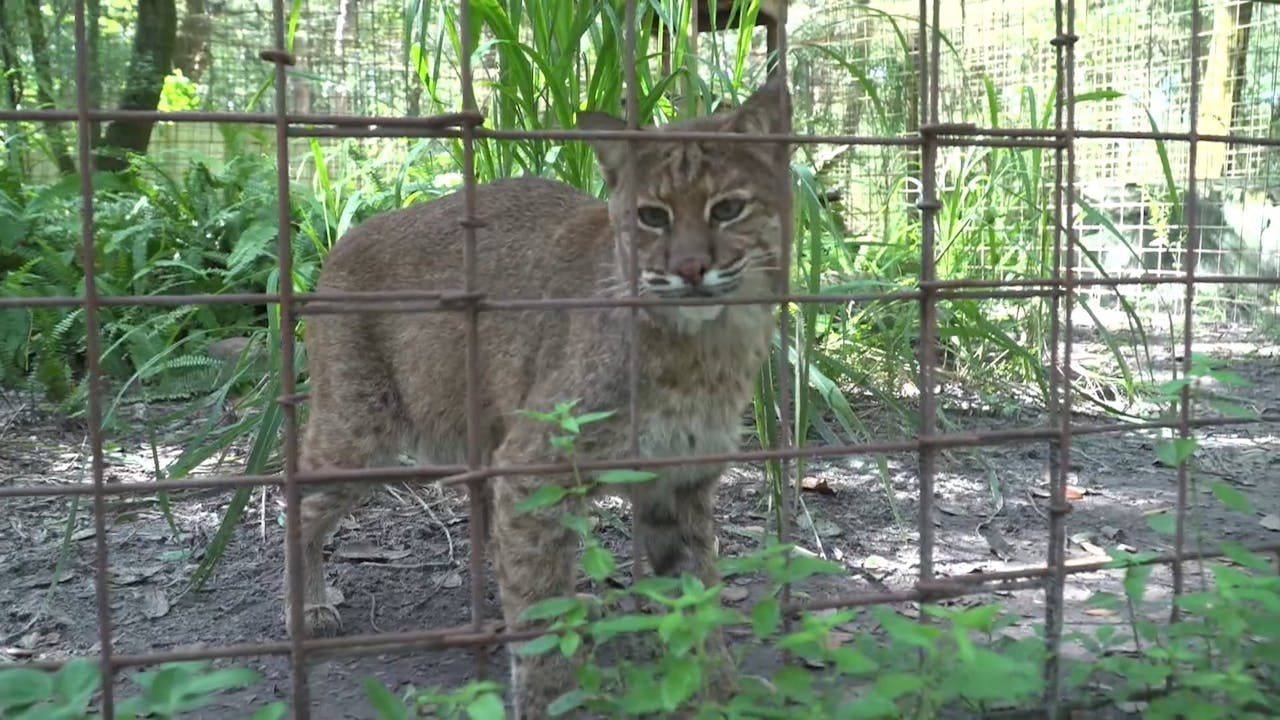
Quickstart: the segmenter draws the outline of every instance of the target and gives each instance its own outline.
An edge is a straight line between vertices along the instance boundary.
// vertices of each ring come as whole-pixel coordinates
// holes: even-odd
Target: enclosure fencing
[[[1185,143],[1189,181],[1188,226],[1195,229],[1197,147],[1206,142],[1278,147],[1280,140],[1200,134],[1195,89],[1187,133],[1085,131],[1075,123],[1076,2],[1056,0],[1053,45],[1057,78],[1053,128],[1036,130],[949,124],[939,121],[940,38],[930,21],[940,16],[941,0],[919,1],[919,33],[929,41],[918,51],[919,131],[912,137],[781,135],[733,138],[698,132],[665,133],[662,138],[773,143],[779,153],[794,143],[903,146],[921,154],[917,208],[923,219],[918,287],[893,293],[793,294],[785,271],[776,296],[714,300],[721,304],[767,303],[782,306],[778,376],[788,378],[789,304],[900,300],[919,305],[919,429],[913,440],[799,448],[782,422],[782,435],[770,448],[715,456],[654,459],[635,457],[581,463],[493,467],[482,463],[477,437],[480,400],[478,322],[480,313],[627,306],[634,325],[640,308],[664,302],[639,296],[634,260],[628,298],[494,300],[476,282],[476,234],[483,229],[476,202],[475,145],[478,139],[544,138],[575,141],[599,136],[644,143],[634,112],[629,114],[627,131],[603,132],[485,128],[473,91],[471,47],[460,53],[463,106],[461,112],[420,118],[300,114],[289,112],[287,71],[298,59],[286,49],[286,2],[273,0],[275,46],[260,53],[275,69],[273,113],[121,112],[90,107],[84,2],[75,2],[77,106],[75,110],[2,112],[0,120],[76,121],[80,167],[91,167],[91,125],[108,120],[243,123],[274,125],[277,152],[279,293],[222,295],[103,296],[94,282],[93,174],[79,173],[83,212],[82,239],[86,270],[83,297],[0,298],[0,308],[83,307],[87,329],[88,426],[92,452],[92,483],[75,487],[0,487],[0,497],[92,495],[103,714],[114,718],[113,676],[121,668],[190,659],[286,655],[292,660],[292,705],[295,718],[312,716],[306,664],[320,655],[377,653],[408,648],[474,648],[477,679],[487,675],[487,646],[534,637],[537,633],[498,632],[483,616],[485,564],[479,499],[491,477],[613,468],[653,468],[688,463],[782,461],[784,490],[795,459],[909,451],[918,454],[919,572],[913,590],[899,592],[860,593],[813,602],[786,601],[786,612],[908,601],[927,602],[1002,589],[1044,589],[1047,645],[1045,710],[1052,719],[1066,716],[1059,656],[1063,640],[1064,582],[1069,574],[1099,570],[1105,563],[1067,564],[1066,552],[1067,482],[1074,439],[1086,435],[1166,428],[1187,439],[1195,428],[1252,421],[1192,416],[1189,386],[1182,387],[1177,419],[1142,423],[1074,423],[1071,318],[1077,293],[1088,287],[1171,284],[1184,290],[1181,371],[1190,371],[1193,344],[1192,301],[1199,283],[1276,283],[1271,277],[1198,276],[1192,261],[1180,276],[1082,279],[1076,276],[1076,233],[1070,222],[1076,202],[1076,141],[1083,139],[1143,139]],[[278,304],[283,328],[280,374],[284,443],[284,474],[195,478],[189,480],[107,484],[104,480],[99,309],[109,305],[183,305],[217,303]],[[282,487],[286,501],[287,591],[290,597],[289,640],[141,654],[118,654],[114,647],[108,570],[107,497],[194,488],[229,488],[268,485]],[[290,137],[446,137],[460,140],[464,153],[465,286],[393,293],[297,293],[292,290],[289,197]],[[461,312],[466,323],[468,457],[465,464],[304,473],[298,466],[298,407],[305,399],[294,385],[295,321],[302,314],[358,312]],[[304,634],[299,530],[301,489],[311,483],[428,480],[466,488],[470,497],[471,624],[457,628],[312,639]],[[1043,148],[1054,153],[1052,276],[1018,281],[937,278],[936,270],[937,160],[940,147],[968,145]],[[1039,427],[971,433],[942,433],[938,421],[937,303],[954,298],[1045,298],[1052,308],[1049,422]],[[940,451],[947,449],[1029,441],[1047,441],[1050,496],[1044,565],[1029,569],[942,578],[934,569],[934,487]],[[1175,550],[1149,561],[1171,565],[1174,596],[1184,592],[1184,562],[1201,556],[1187,552],[1188,469],[1185,462],[1178,467]],[[625,2],[627,108],[638,108],[635,64],[637,0]],[[776,72],[787,74],[785,4],[781,4]],[[636,362],[631,363],[631,447],[636,451]],[[463,43],[471,36],[469,1],[459,0]],[[1191,47],[1197,48],[1201,34],[1199,3],[1193,3]],[[790,266],[792,224],[784,221],[783,265]],[[782,407],[792,404],[788,382],[780,385]],[[1190,66],[1192,88],[1198,88],[1199,63]],[[1280,543],[1253,549],[1280,552]],[[777,532],[785,536],[786,511]]]

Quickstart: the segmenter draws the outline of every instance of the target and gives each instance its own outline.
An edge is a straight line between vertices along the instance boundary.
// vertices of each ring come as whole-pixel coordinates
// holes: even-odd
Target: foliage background
[[[99,288],[108,295],[261,292],[287,282],[306,292],[331,243],[369,214],[441,195],[459,184],[460,148],[453,140],[291,140],[294,276],[280,279],[275,273],[274,156],[269,128],[255,124],[166,123],[149,126],[112,123],[94,129]],[[259,0],[91,1],[92,102],[101,107],[271,112],[272,71],[257,53],[270,45],[270,3]],[[289,70],[290,110],[301,113],[424,115],[458,109],[458,20],[455,4],[410,0],[400,4],[345,0],[335,5],[297,0],[289,5],[288,42],[300,61]],[[913,150],[889,146],[803,145],[793,166],[798,194],[794,284],[809,292],[891,291],[913,287],[919,270],[918,159]],[[493,128],[567,127],[581,108],[621,110],[621,2],[578,4],[480,0],[472,3],[478,102]],[[906,429],[914,426],[915,311],[902,303],[870,302],[794,309],[796,378],[764,378],[755,409],[762,443],[789,421],[800,440],[866,436],[866,415],[888,408]],[[798,130],[811,133],[895,137],[916,132],[916,2],[793,2],[789,33]],[[1119,3],[1077,2],[1076,120],[1081,129],[1183,131],[1189,127],[1191,0],[1135,0]],[[1005,280],[1051,275],[1053,154],[1041,148],[956,147],[940,157],[939,277]],[[1078,142],[1080,276],[1180,273],[1185,264],[1186,144],[1118,139]],[[942,118],[990,127],[1052,128],[1055,84],[1053,2],[943,4]],[[277,333],[273,308],[210,305],[167,308],[112,307],[102,312],[113,398],[107,420],[130,401],[205,397],[219,403],[255,387],[247,364],[232,372],[208,355],[211,342]],[[3,126],[6,150],[0,170],[0,287],[6,295],[75,295],[81,286],[78,201],[68,126],[13,121]],[[958,401],[1001,407],[1045,400],[1048,306],[1041,300],[956,299],[942,302],[939,344]],[[1271,4],[1224,0],[1202,3],[1200,131],[1275,136],[1279,128],[1280,9]],[[759,82],[765,57],[764,30],[723,32],[691,43],[687,1],[642,3],[646,18],[662,18],[675,37],[670,65],[664,66],[653,35],[640,33],[641,119],[659,121],[733,100]],[[1280,223],[1269,224],[1274,148],[1203,145],[1199,166],[1201,266],[1222,273],[1253,274],[1280,268]],[[1080,396],[1111,413],[1141,416],[1149,328],[1170,325],[1179,301],[1155,286],[1129,286],[1122,292],[1097,288],[1080,294],[1081,316],[1102,335],[1110,352],[1080,366]],[[1,5],[7,106],[73,108],[71,0]],[[0,312],[0,365],[5,383],[33,385],[71,412],[83,406],[83,321],[79,309],[47,309]],[[523,174],[549,175],[599,193],[593,160],[582,144],[528,140],[481,143],[476,168],[480,180]],[[1266,289],[1224,297],[1211,287],[1200,292],[1202,319],[1268,322],[1272,299]],[[779,418],[772,395],[783,380],[796,384],[794,416]],[[219,433],[215,448],[250,429],[269,434],[273,424],[255,422]],[[180,476],[208,455],[202,449],[165,470]],[[1243,211],[1228,217],[1222,197],[1240,193]],[[740,4],[751,26],[759,3]]]
[[[270,131],[262,126],[194,123],[111,124],[96,127],[94,168],[75,167],[71,126],[8,121],[0,167],[0,293],[7,297],[67,296],[83,292],[78,171],[94,172],[98,289],[108,295],[270,292],[284,283],[307,292],[327,251],[345,231],[371,214],[438,196],[460,184],[458,144],[442,140],[293,140],[290,151],[293,275],[281,278],[276,270],[275,157]],[[1077,31],[1076,119],[1083,130],[1180,132],[1190,128],[1190,69],[1195,62],[1202,80],[1199,132],[1280,137],[1280,8],[1268,2],[1203,1],[1200,52],[1192,58],[1190,0],[1080,1]],[[278,464],[278,376],[263,372],[283,333],[275,307],[211,304],[167,307],[113,306],[102,310],[109,426],[162,412],[182,422],[181,452],[156,463],[155,477],[181,478],[238,443],[247,449],[243,472],[268,473]],[[257,54],[270,45],[271,4],[241,0],[90,0],[93,104],[105,108],[272,112],[271,69]],[[787,422],[801,442],[853,441],[892,429],[915,432],[918,312],[906,302],[833,303],[792,309],[794,378],[764,373],[755,404],[756,440],[767,445]],[[290,2],[289,42],[301,62],[289,72],[290,111],[367,115],[425,115],[457,109],[458,20],[453,3]],[[792,166],[798,202],[793,283],[804,293],[913,289],[919,274],[918,157],[892,146],[808,145]],[[568,3],[475,0],[477,95],[491,127],[565,127],[580,108],[621,109],[620,2]],[[800,131],[895,138],[917,133],[916,2],[793,2],[790,65]],[[1026,279],[1051,274],[1053,157],[1046,150],[966,147],[943,152],[938,268],[941,278]],[[1188,190],[1186,145],[1164,141],[1110,139],[1079,142],[1081,276],[1182,272]],[[1055,73],[1051,1],[946,3],[942,113],[945,121],[992,127],[1052,128]],[[945,383],[941,424],[962,413],[1044,405],[1049,308],[1043,299],[942,301],[939,340]],[[1081,294],[1079,319],[1100,337],[1106,353],[1077,359],[1076,395],[1093,409],[1125,418],[1154,416],[1172,406],[1170,398],[1151,391],[1150,343],[1175,341],[1177,301],[1149,286]],[[1269,225],[1277,157],[1274,149],[1208,144],[1199,163],[1201,250],[1218,273],[1266,272],[1280,250],[1280,223]],[[642,116],[659,122],[735,99],[759,83],[764,58],[763,31],[687,41],[686,3],[664,0],[643,4],[679,31],[671,72],[662,69],[649,36],[640,37]],[[71,0],[5,0],[0,6],[4,109],[73,108]],[[40,393],[73,418],[84,408],[84,324],[78,308],[0,310],[0,382]],[[532,141],[483,142],[476,165],[480,180],[523,174],[555,176],[590,191],[600,191],[591,156],[582,145]],[[1207,289],[1199,319],[1275,322],[1271,294],[1251,291],[1226,297]],[[206,579],[249,500],[248,489],[236,493],[192,580]],[[775,400],[782,383],[791,383],[796,405],[786,415]],[[229,353],[225,341],[245,338],[266,353]],[[1247,212],[1230,216],[1228,199]],[[304,355],[296,368],[305,388]]]

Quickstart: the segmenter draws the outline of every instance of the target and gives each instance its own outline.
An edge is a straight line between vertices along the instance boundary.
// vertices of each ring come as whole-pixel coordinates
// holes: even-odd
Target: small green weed
[[[501,693],[501,686],[492,682],[473,682],[454,692],[421,691],[409,686],[399,698],[375,678],[368,677],[361,682],[367,701],[375,713],[376,720],[405,720],[416,717],[429,717],[441,720],[503,720],[506,716]]]
[[[581,658],[577,688],[563,694],[549,709],[554,716],[585,709],[601,717],[623,718],[680,713],[698,719],[812,718],[825,719],[933,719],[945,710],[983,714],[1038,706],[1047,691],[1043,671],[1049,654],[1042,630],[996,604],[922,605],[916,619],[888,607],[793,613],[787,630],[779,590],[822,574],[844,573],[842,566],[798,551],[795,547],[767,537],[755,551],[719,562],[724,576],[751,575],[765,579],[766,590],[746,611],[731,609],[720,602],[724,584],[706,587],[694,577],[646,577],[624,589],[604,585],[600,596],[549,598],[527,609],[525,619],[545,622],[545,633],[515,650],[527,654],[557,653]],[[1124,569],[1123,594],[1098,593],[1090,603],[1127,613],[1128,626],[1102,624],[1092,633],[1070,633],[1065,639],[1089,651],[1083,659],[1060,658],[1067,668],[1067,687],[1073,699],[1115,705],[1145,698],[1147,718],[1264,718],[1280,712],[1275,669],[1280,662],[1280,581],[1266,559],[1229,542],[1221,547],[1227,561],[1208,563],[1213,581],[1177,599],[1178,618],[1162,624],[1142,609],[1154,554],[1112,551],[1114,569]],[[495,684],[472,684],[452,694],[410,692],[404,700],[365,684],[383,718],[402,718],[415,701],[434,717],[503,718]],[[752,647],[799,660],[762,675],[739,674],[735,696],[721,702],[708,694],[709,680],[722,670],[706,648],[706,641],[716,632],[738,631],[731,646],[740,657]],[[583,426],[613,415],[607,411],[575,415],[572,400],[544,412],[525,413],[556,428],[549,442],[573,463],[575,442]],[[570,515],[563,520],[588,545],[581,564],[586,575],[602,581],[617,567],[612,554],[593,536],[587,519]],[[573,485],[531,495],[524,509],[545,507],[589,492],[591,482],[575,472]],[[1214,484],[1214,495],[1229,508],[1252,513],[1249,502],[1229,487]],[[1235,376],[1196,356],[1190,377],[1216,376],[1220,382],[1235,382]],[[1186,461],[1191,453],[1170,441],[1157,450],[1162,459]],[[647,600],[647,611],[605,613],[637,599]],[[1158,389],[1174,400],[1184,384],[1180,380]],[[646,474],[624,471],[618,481],[643,482]],[[622,654],[601,652],[619,639],[627,649]]]
[[[1150,698],[1144,717],[1160,720],[1178,718],[1266,718],[1280,714],[1280,622],[1280,578],[1268,558],[1227,540],[1214,548],[1224,557],[1199,563],[1198,588],[1174,598],[1169,622],[1159,622],[1148,599],[1154,553],[1113,550],[1111,567],[1124,570],[1123,593],[1096,593],[1089,604],[1124,617],[1123,626],[1103,625],[1092,634],[1076,633],[1067,638],[1080,643],[1095,659],[1075,665],[1068,683],[1079,688],[1093,681],[1111,680],[1115,702]],[[1239,387],[1249,382],[1237,373],[1216,367],[1212,357],[1193,353],[1186,374],[1148,389],[1156,401],[1167,407],[1166,417],[1175,418],[1182,396],[1227,418],[1256,419],[1257,413],[1239,403],[1207,392],[1206,386]],[[1186,464],[1193,491],[1198,484],[1197,455],[1201,442],[1195,435],[1162,438],[1154,447],[1158,462],[1173,469]],[[1227,481],[1215,480],[1207,488],[1217,502],[1251,522],[1257,515],[1252,502]],[[1148,516],[1150,529],[1167,536],[1175,534],[1177,518],[1172,512]],[[1207,549],[1197,529],[1204,524],[1188,522],[1188,532],[1202,551]],[[1188,507],[1188,517],[1198,509]]]
[[[7,720],[98,720],[103,716],[90,710],[100,690],[102,678],[98,663],[91,659],[79,658],[68,662],[55,673],[26,668],[0,669],[0,718]],[[116,703],[114,717],[120,720],[141,720],[145,718],[177,718],[188,712],[211,705],[222,691],[246,688],[259,681],[261,675],[247,668],[230,668],[211,670],[208,661],[167,663],[152,671],[137,672],[130,678],[142,693],[124,697]],[[285,715],[285,703],[277,702],[258,709],[249,716],[249,720],[278,720]]]
[[[962,610],[925,606],[934,623],[922,625],[883,608],[870,612],[867,621],[883,630],[888,642],[876,640],[873,633],[850,634],[841,630],[868,614],[857,610],[796,614],[797,625],[784,633],[780,587],[801,583],[819,575],[844,573],[841,565],[796,551],[795,547],[766,537],[761,547],[744,556],[720,560],[723,576],[752,575],[766,577],[768,590],[747,612],[730,609],[721,602],[724,582],[708,588],[695,576],[646,577],[623,589],[603,585],[600,597],[552,597],[527,609],[523,619],[546,622],[545,633],[515,650],[530,655],[556,652],[568,657],[581,653],[578,687],[557,699],[549,709],[555,715],[584,709],[608,718],[688,712],[699,718],[789,718],[800,712],[815,718],[934,717],[939,709],[961,702],[976,707],[1034,699],[1042,689],[1036,639],[1012,641],[998,634],[1013,621],[994,605]],[[755,646],[793,654],[819,673],[797,665],[785,666],[767,677],[741,676],[738,694],[720,701],[710,695],[710,681],[725,670],[707,646],[714,635],[734,628],[749,628],[748,637],[733,644],[739,653]],[[611,411],[573,415],[577,403],[570,400],[546,412],[525,413],[556,428],[549,441],[569,463],[576,464],[575,442],[583,426],[612,416]],[[520,510],[543,508],[590,491],[592,483],[646,482],[652,473],[609,471],[587,480],[575,470],[571,487],[548,486],[529,497]],[[585,574],[598,582],[610,576],[617,563],[610,552],[592,534],[588,519],[570,513],[561,520],[581,536],[586,547],[581,564]],[[621,638],[631,650],[624,659],[608,662],[601,651]],[[646,601],[647,612],[605,613],[638,600]],[[976,644],[973,635],[982,635],[989,643]],[[847,637],[849,642],[833,643],[832,637]]]

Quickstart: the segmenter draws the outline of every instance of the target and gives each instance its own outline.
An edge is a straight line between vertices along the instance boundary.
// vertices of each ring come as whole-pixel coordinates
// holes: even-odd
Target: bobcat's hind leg
[[[342,628],[340,613],[330,601],[327,585],[323,549],[326,537],[366,494],[361,485],[345,485],[313,490],[304,489],[301,501],[301,534],[300,545],[302,568],[303,624],[308,637],[328,637],[340,633]],[[289,621],[291,598],[288,588],[288,560],[286,556],[284,608],[286,627]],[[332,469],[336,466],[317,466],[303,463],[302,468],[310,470]]]
[[[336,526],[368,493],[371,486],[365,482],[345,482],[341,483],[302,486],[300,513],[303,619],[306,634],[314,638],[337,635],[343,629],[340,614],[330,601],[327,588],[323,549],[326,537]],[[352,470],[378,466],[396,457],[390,440],[393,429],[365,415],[353,414],[348,406],[342,414],[324,412],[323,407],[316,407],[304,435],[298,466],[304,471]],[[286,627],[288,623],[291,597],[288,590],[288,572],[286,563],[284,605]]]

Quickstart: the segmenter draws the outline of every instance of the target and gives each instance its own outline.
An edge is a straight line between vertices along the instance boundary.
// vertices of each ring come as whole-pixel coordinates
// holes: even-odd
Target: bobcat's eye
[[[745,199],[738,197],[730,197],[718,201],[711,206],[709,214],[711,220],[718,223],[726,223],[734,221],[740,218],[746,210],[746,203]]]
[[[637,209],[639,223],[648,228],[659,230],[664,230],[670,225],[671,219],[669,211],[665,208],[658,206],[642,206]]]

